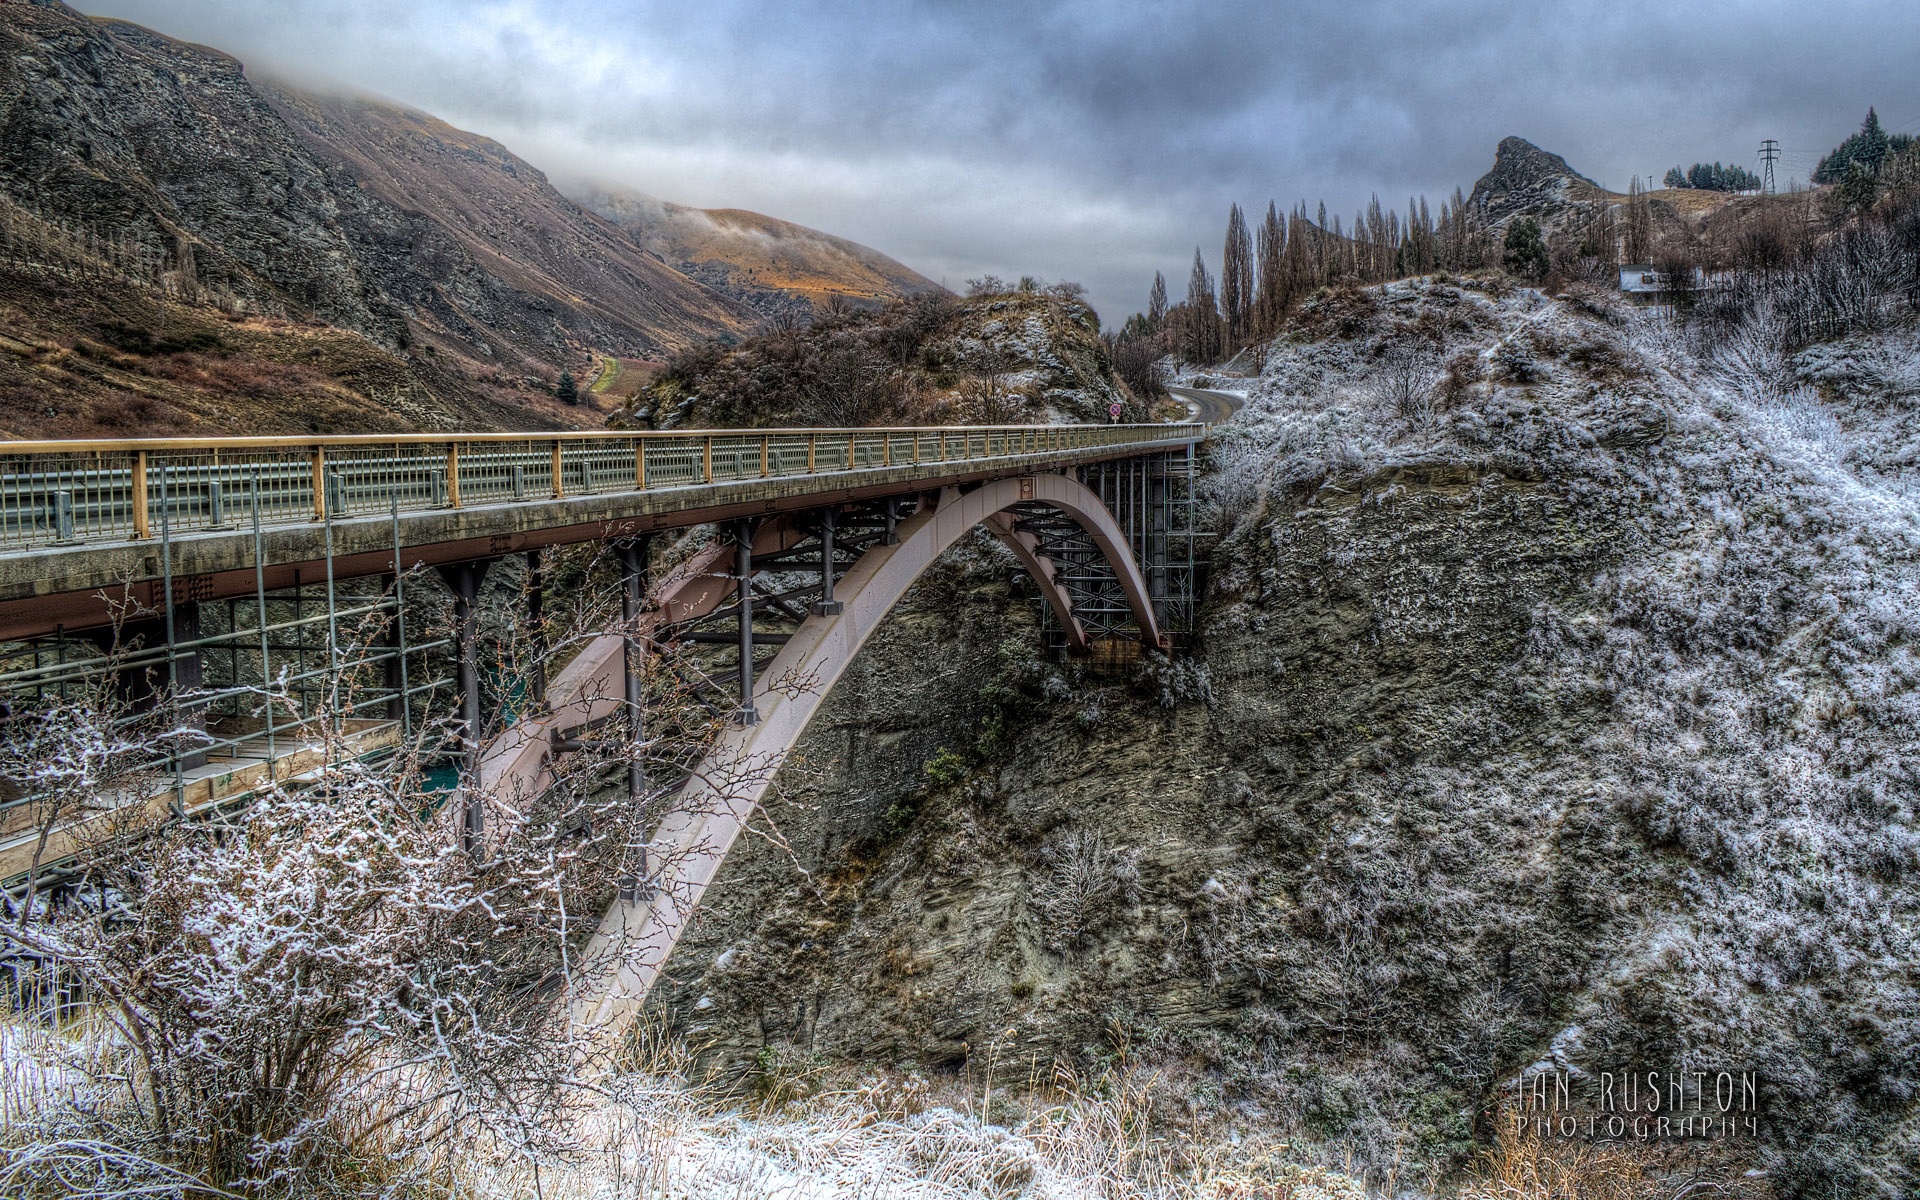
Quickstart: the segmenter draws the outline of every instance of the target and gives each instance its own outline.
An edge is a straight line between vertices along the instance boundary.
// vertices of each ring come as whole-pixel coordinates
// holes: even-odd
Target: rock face
[[[487,138],[460,131],[426,114],[369,99],[313,95],[276,83],[261,85],[261,92],[317,159],[327,165],[344,206],[343,228],[363,269],[420,321],[477,357],[491,357],[496,348],[519,348],[538,360],[563,361],[580,348],[616,349],[630,357],[651,357],[720,335],[740,333],[758,319],[749,310],[657,261],[611,225],[560,195],[538,170]]]
[[[1515,215],[1531,215],[1544,220],[1556,219],[1577,203],[1606,199],[1608,194],[1595,183],[1572,169],[1565,160],[1518,137],[1507,137],[1499,143],[1493,168],[1476,183],[1469,198],[1470,205],[1491,225],[1502,226]]]
[[[1120,1055],[1160,1065],[1174,1101],[1240,1131],[1267,1130],[1402,1184],[1459,1163],[1503,1084],[1530,1070],[1755,1070],[1764,1094],[1760,1136],[1725,1144],[1788,1196],[1910,1194],[1916,1183],[1920,824],[1912,797],[1920,747],[1905,647],[1920,631],[1920,545],[1897,479],[1883,483],[1865,447],[1905,419],[1889,358],[1872,388],[1849,376],[1849,408],[1788,416],[1770,397],[1774,371],[1743,380],[1574,308],[1415,283],[1376,293],[1362,334],[1286,342],[1214,453],[1220,528],[1199,663],[1114,679],[1037,660],[1031,606],[991,548],[975,548],[923,583],[844,677],[785,774],[773,815],[794,854],[743,838],[653,999],[717,1075],[739,1079],[798,1056],[1045,1079],[1056,1060],[1093,1068]],[[1431,415],[1398,410],[1385,345],[1438,332],[1463,365]],[[1826,360],[1792,369],[1840,377]]]
[[[939,285],[876,250],[818,231],[745,210],[702,210],[665,202],[634,192],[585,184],[567,188],[585,207],[623,228],[641,247],[675,269],[766,315],[785,312],[813,313],[837,298],[855,304],[871,304],[943,290]]]
[[[179,43],[120,22],[92,22],[59,3],[10,4],[0,18],[0,194],[35,214],[82,228],[99,240],[125,239],[173,256],[183,242],[191,245],[199,277],[266,307],[290,307],[390,346],[398,343],[405,315],[364,273],[341,223],[342,207],[325,170],[246,80],[239,62],[215,51]]]

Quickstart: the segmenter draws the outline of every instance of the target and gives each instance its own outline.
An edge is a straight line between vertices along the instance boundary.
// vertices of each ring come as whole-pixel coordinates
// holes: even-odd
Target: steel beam
[[[810,613],[815,616],[835,616],[843,612],[843,605],[834,599],[835,567],[835,531],[837,519],[837,510],[830,506],[820,511],[821,543],[819,559],[820,583],[823,598],[810,606]]]
[[[483,733],[475,602],[491,560],[475,560],[438,568],[454,596],[453,614],[457,686],[461,700],[460,741],[462,752],[462,849],[477,859],[483,852],[485,804],[478,782],[481,737]]]
[[[752,519],[741,519],[735,523],[738,638],[739,654],[739,704],[734,714],[734,721],[741,726],[754,726],[760,722],[753,695],[754,680],[753,635],[752,548],[755,523]]]

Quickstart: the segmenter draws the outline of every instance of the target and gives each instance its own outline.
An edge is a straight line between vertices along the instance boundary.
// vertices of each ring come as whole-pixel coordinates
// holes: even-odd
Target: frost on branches
[[[59,1194],[197,1194],[203,1184],[267,1195],[398,1194],[445,1175],[455,1154],[516,1157],[538,1166],[567,1156],[573,1108],[593,1101],[613,1051],[573,1024],[568,1001],[583,969],[579,953],[622,877],[632,872],[679,773],[657,764],[700,760],[713,731],[677,684],[683,669],[654,671],[647,722],[670,737],[635,741],[617,717],[598,726],[585,751],[556,760],[541,794],[486,794],[486,839],[476,854],[461,847],[461,799],[427,787],[423,769],[449,742],[449,730],[429,722],[392,759],[361,763],[323,720],[304,728],[330,744],[325,766],[267,787],[243,809],[206,821],[176,821],[123,799],[154,784],[149,765],[168,731],[120,722],[106,685],[88,700],[10,713],[1,773],[41,798],[34,813],[46,840],[82,811],[117,810],[122,819],[87,823],[76,867],[80,886],[9,903],[0,928],[15,961],[31,964],[22,996],[65,1001],[95,1027],[91,1053],[62,1067],[60,1103],[0,1121],[0,1178]],[[551,647],[620,628],[603,596],[569,599],[573,627],[543,639]],[[655,789],[635,802],[624,787],[629,759],[650,763]],[[329,708],[349,712],[354,670],[341,669]],[[506,630],[501,655],[522,655],[532,640]],[[293,707],[287,695],[262,695],[262,703]],[[572,697],[604,711],[605,697]]]

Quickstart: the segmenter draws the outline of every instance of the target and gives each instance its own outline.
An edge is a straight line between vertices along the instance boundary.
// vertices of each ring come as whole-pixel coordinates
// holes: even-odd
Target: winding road
[[[1169,386],[1167,390],[1175,398],[1188,405],[1196,422],[1212,425],[1228,421],[1245,403],[1245,398],[1239,394],[1222,391]]]

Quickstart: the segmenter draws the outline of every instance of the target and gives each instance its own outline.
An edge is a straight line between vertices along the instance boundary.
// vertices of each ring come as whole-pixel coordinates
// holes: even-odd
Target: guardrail
[[[0,442],[0,552],[224,529],[258,510],[262,523],[281,524],[357,516],[513,503],[940,462],[965,462],[1167,441],[1172,431],[1166,425],[1058,425],[630,433],[424,435],[42,442]]]

